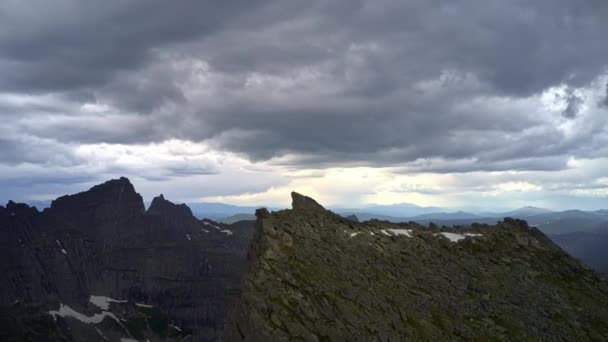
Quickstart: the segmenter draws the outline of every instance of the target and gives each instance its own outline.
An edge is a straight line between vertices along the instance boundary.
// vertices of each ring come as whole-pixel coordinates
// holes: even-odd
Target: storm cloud
[[[588,159],[606,157],[608,142],[608,44],[608,3],[602,0],[576,1],[562,0],[516,1],[369,0],[308,1],[168,1],[147,0],[91,2],[73,1],[10,1],[0,3],[0,165],[32,164],[62,167],[90,165],[93,155],[83,155],[81,146],[114,145],[150,146],[173,140],[197,143],[219,152],[237,155],[254,163],[262,162],[285,167],[319,169],[341,166],[393,167],[403,172],[552,171],[568,169],[571,158]],[[217,165],[184,159],[170,165],[162,164],[159,178],[221,173]],[[110,166],[116,173],[140,170],[115,162]]]

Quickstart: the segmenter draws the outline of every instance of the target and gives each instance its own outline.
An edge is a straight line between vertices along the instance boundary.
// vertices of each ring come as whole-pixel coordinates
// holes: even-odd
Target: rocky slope
[[[562,251],[538,230],[519,220],[507,219],[493,226],[475,225],[465,230],[429,228],[414,224],[395,224],[383,221],[354,222],[327,211],[313,200],[293,193],[293,209],[270,214],[265,210],[258,210],[255,236],[250,251],[250,262],[240,298],[230,315],[225,334],[226,341],[398,341],[405,340],[438,341],[457,340],[470,341],[504,340],[514,341],[531,340],[564,341],[608,340],[608,285],[593,272]]]
[[[119,341],[124,338],[155,341],[159,340],[212,341],[221,339],[228,304],[238,293],[245,264],[246,254],[253,232],[253,223],[242,222],[231,225],[196,219],[188,207],[171,203],[162,196],[156,197],[146,211],[141,197],[125,177],[96,186],[85,192],[56,199],[49,208],[41,212],[27,205],[10,202],[6,207],[0,207],[0,272],[3,276],[0,280],[0,341],[48,341]]]

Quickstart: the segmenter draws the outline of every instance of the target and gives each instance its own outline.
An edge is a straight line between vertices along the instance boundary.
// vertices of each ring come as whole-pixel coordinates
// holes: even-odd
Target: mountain
[[[258,209],[255,233],[252,220],[225,224],[209,218],[199,219],[189,205],[172,203],[161,194],[152,200],[148,208],[127,178],[114,179],[80,193],[56,198],[45,210],[10,201],[0,209],[0,317],[0,341],[133,341],[302,340],[497,339],[523,340],[534,335],[541,339],[600,340],[607,339],[607,291],[605,282],[546,238],[539,228],[530,228],[523,220],[507,219],[491,226],[479,224],[447,229],[407,223],[396,224],[375,220],[360,223],[353,217],[343,217],[328,211],[310,198],[293,194],[293,209],[270,213],[265,209]],[[572,211],[529,216],[539,222],[564,224],[563,233],[550,235],[563,249],[601,271],[605,265],[601,247],[605,246],[605,211],[588,212]],[[589,219],[589,227],[564,227],[568,219]],[[456,221],[465,222],[466,213],[456,213]],[[473,218],[495,222],[497,218]]]
[[[247,214],[253,215],[260,206],[239,206],[220,203],[214,203],[196,202],[187,204],[197,218],[207,218],[215,220],[223,219],[234,215]],[[270,210],[278,210],[278,208],[266,207]]]
[[[573,210],[554,212],[546,209],[531,207],[526,207],[512,211],[500,213],[487,213],[469,217],[465,214],[452,216],[431,214],[407,218],[381,218],[393,222],[416,222],[427,226],[431,222],[440,226],[469,226],[475,223],[482,224],[495,224],[500,218],[509,217],[526,220],[530,225],[535,226],[571,255],[599,272],[608,273],[608,268],[604,260],[608,260],[608,254],[604,251],[608,250],[608,241],[605,237],[608,224],[608,210],[589,211]]]
[[[372,220],[375,219],[398,223],[399,222],[408,222],[412,221],[416,222],[427,223],[436,221],[457,220],[467,220],[472,221],[483,218],[474,214],[461,211],[455,212],[435,212],[409,217],[390,216],[365,212],[357,212],[356,214],[348,212],[342,212],[338,212],[343,216],[348,216],[353,215],[358,217],[362,221]]]
[[[24,204],[10,202],[0,209],[0,272],[3,276],[0,282],[0,341],[87,341],[118,340],[215,341],[222,337],[224,320],[230,301],[236,299],[244,270],[247,250],[253,233],[252,222],[241,222],[232,225],[197,219],[186,205],[177,205],[160,196],[154,198],[148,210],[128,179],[120,178],[95,186],[86,192],[57,198],[44,212]]]
[[[414,224],[396,224],[382,221],[354,222],[326,210],[313,199],[294,193],[292,209],[271,213],[262,209],[257,211],[256,231],[250,251],[249,265],[240,297],[230,313],[225,332],[225,341],[285,341],[376,340],[381,341],[418,340],[430,341],[511,340],[559,340],[572,341],[608,339],[608,283],[555,245],[539,230],[520,220],[506,219],[494,225],[477,225],[467,228],[442,230]]]
[[[532,216],[546,214],[550,214],[554,211],[547,209],[530,206],[526,206],[521,208],[510,211],[505,212],[493,213],[482,213],[478,216],[489,217],[498,217],[503,218],[505,217],[524,218]]]
[[[415,216],[413,217],[407,218],[407,220],[417,222],[425,221],[442,220],[474,220],[480,218],[480,216],[474,214],[461,211],[456,212],[450,212],[452,213],[444,212],[432,213],[428,214]]]
[[[445,211],[441,208],[437,207],[423,207],[407,203],[401,203],[403,204],[385,205],[372,205],[359,208],[342,208],[338,207],[332,208],[332,210],[345,216],[355,214],[360,218],[367,216],[378,218],[383,217],[388,217],[393,218],[415,216]]]
[[[608,224],[605,229],[591,232],[578,232],[552,235],[551,239],[569,254],[574,256],[582,261],[594,269],[601,273],[608,274]]]
[[[231,216],[219,219],[218,218],[218,222],[229,224],[235,223],[241,221],[255,221],[256,218],[254,214],[236,214]]]

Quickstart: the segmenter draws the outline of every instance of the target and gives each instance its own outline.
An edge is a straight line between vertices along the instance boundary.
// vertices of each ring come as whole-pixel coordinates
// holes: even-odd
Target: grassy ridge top
[[[308,341],[363,340],[534,340],[587,340],[608,338],[608,286],[597,275],[563,252],[539,231],[529,227],[525,221],[507,219],[495,225],[478,225],[466,230],[438,230],[414,224],[395,224],[383,221],[352,222],[324,209],[310,198],[294,194],[294,209],[276,212],[258,211],[257,232],[250,252],[251,262],[239,303],[233,311],[227,326],[226,339],[230,341],[300,340]]]

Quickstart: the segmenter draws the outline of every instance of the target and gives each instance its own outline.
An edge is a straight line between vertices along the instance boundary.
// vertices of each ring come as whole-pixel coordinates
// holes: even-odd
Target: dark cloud
[[[562,115],[566,118],[571,119],[575,118],[578,114],[580,108],[584,102],[584,98],[576,94],[572,89],[568,89],[566,93],[565,99],[566,105],[565,109],[562,111]]]
[[[318,1],[306,2],[248,1],[226,2],[198,1],[141,1],[93,3],[64,0],[57,3],[7,2],[0,7],[0,93],[39,96],[54,95],[57,102],[25,103],[0,99],[0,116],[14,118],[9,126],[25,135],[71,145],[83,143],[148,143],[173,138],[206,142],[215,147],[240,153],[256,161],[289,156],[284,162],[302,166],[326,166],[338,164],[408,165],[417,170],[458,171],[483,170],[551,170],[564,168],[569,156],[589,156],[604,138],[606,121],[598,121],[598,115],[579,116],[586,99],[580,93],[606,72],[608,45],[602,43],[608,30],[608,4],[599,0],[576,2],[561,0],[494,2],[475,0],[460,1]],[[541,113],[538,95],[553,87],[566,87],[565,109],[553,117]],[[0,148],[6,152],[2,162],[46,160],[36,154],[16,152],[15,142],[6,137]],[[566,134],[559,125],[564,118],[582,122],[578,131]],[[442,160],[452,164],[446,165],[415,164],[427,160]],[[88,111],[86,105],[98,106],[104,110]],[[188,174],[201,171],[196,168],[183,171]],[[44,157],[46,148],[35,149]]]
[[[0,138],[0,164],[15,165],[26,163],[33,164],[69,166],[78,164],[81,160],[73,154],[71,149],[66,146],[54,144],[50,141],[28,137],[14,137],[10,139],[4,138]]]
[[[0,8],[0,16],[3,20],[0,24],[0,66],[3,75],[0,87],[5,90],[30,92],[37,91],[79,90],[106,84],[112,79],[121,77],[120,73],[140,68],[151,62],[156,48],[196,39],[203,39],[237,20],[243,14],[264,5],[262,1],[239,1],[223,2],[190,0],[173,3],[158,0],[146,1],[87,3],[71,0],[61,0],[56,4],[38,0],[27,4],[16,2],[3,3]]]

